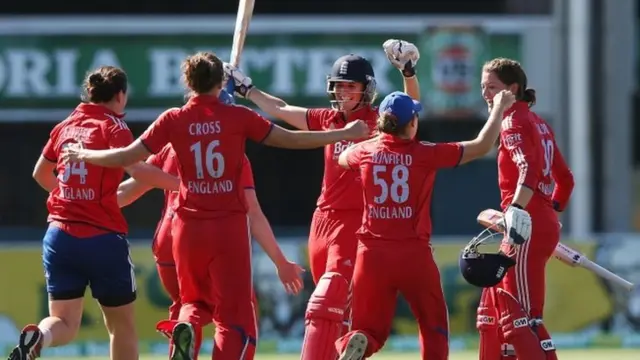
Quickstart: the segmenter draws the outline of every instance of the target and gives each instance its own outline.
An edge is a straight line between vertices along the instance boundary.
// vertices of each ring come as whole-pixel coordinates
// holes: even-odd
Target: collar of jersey
[[[407,144],[415,141],[415,139],[406,139],[384,133],[380,133],[380,139],[383,143],[388,144],[388,143],[399,144]]]
[[[528,103],[524,101],[516,101],[504,114],[505,117],[512,114],[517,111],[528,111],[529,109],[529,103]]]
[[[370,113],[374,113],[375,114],[377,110],[370,106],[365,106],[360,108],[355,111],[350,113],[348,117],[345,117],[344,112],[341,112],[341,118],[346,121],[344,122],[349,122],[357,120],[361,120],[366,121],[369,119],[369,115]]]
[[[197,95],[190,97],[187,104],[189,105],[206,104],[210,104],[219,103],[219,99],[216,97],[210,95],[200,94],[202,95]]]
[[[80,103],[76,108],[76,110],[89,115],[98,115],[105,114],[109,115],[114,116],[121,119],[124,118],[125,114],[119,114],[113,111],[102,105],[90,103]]]

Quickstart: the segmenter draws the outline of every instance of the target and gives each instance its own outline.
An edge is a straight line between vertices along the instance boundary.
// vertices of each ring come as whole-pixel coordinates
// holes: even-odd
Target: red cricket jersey
[[[358,173],[346,170],[339,166],[337,161],[340,154],[356,142],[344,140],[324,147],[324,173],[320,195],[317,201],[317,207],[321,210],[362,210],[363,205],[360,193],[361,187]],[[358,119],[367,122],[372,132],[376,127],[377,109],[372,107],[365,107],[353,113],[346,119],[341,111],[326,108],[308,109],[307,114],[307,123],[309,130],[315,131],[344,128],[347,123]]]
[[[176,155],[179,164],[178,171],[181,182],[176,211],[186,216],[212,218],[227,216],[234,213],[246,213],[244,194],[241,184],[241,177],[245,153],[245,143],[247,138],[261,143],[269,134],[273,126],[271,122],[245,106],[222,104],[216,97],[201,95],[190,99],[184,107],[167,110],[141,136],[142,143],[153,153],[159,152],[166,144],[170,143]]]
[[[373,139],[357,144],[348,155],[347,162],[352,169],[358,170],[361,178],[361,190],[357,193],[364,198],[363,224],[358,231],[361,242],[368,239],[387,240],[418,240],[429,241],[432,230],[430,214],[431,198],[436,171],[441,168],[450,168],[459,165],[463,152],[463,146],[458,143],[432,143],[401,139],[387,134],[383,134]]]
[[[125,147],[133,141],[133,136],[127,125],[119,115],[100,105],[82,103],[69,116],[69,117],[54,127],[41,155],[51,162],[56,162],[58,185],[50,194],[47,203],[49,212],[48,221],[60,226],[63,230],[76,237],[90,237],[108,232],[127,233],[128,227],[117,202],[117,189],[124,175],[123,168],[106,168],[83,162],[64,164],[59,156],[64,146],[70,143],[81,142],[85,148],[98,150]]]
[[[170,144],[167,144],[159,153],[151,155],[146,162],[161,169],[167,173],[175,176],[179,176],[178,171],[178,165],[175,152],[173,150]],[[241,188],[246,189],[254,189],[254,184],[253,175],[251,165],[249,160],[245,154],[241,177]],[[161,217],[161,221],[165,218],[165,214],[168,209],[175,210],[175,206],[177,205],[178,192],[166,190],[164,190],[164,202]]]
[[[501,205],[504,210],[510,205],[518,185],[521,184],[533,190],[534,194],[527,207],[529,211],[553,206],[558,210],[564,210],[573,189],[573,176],[556,144],[554,133],[548,123],[530,110],[526,102],[518,101],[505,114],[502,125],[498,155],[498,164],[499,186],[502,200]]]

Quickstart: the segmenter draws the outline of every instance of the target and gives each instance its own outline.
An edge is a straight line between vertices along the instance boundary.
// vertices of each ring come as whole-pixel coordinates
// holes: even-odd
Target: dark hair
[[[216,87],[222,86],[225,76],[223,68],[223,63],[214,53],[204,52],[199,52],[186,58],[182,65],[183,79],[187,87],[192,91],[198,94],[204,94],[209,92]]]
[[[397,117],[390,112],[386,112],[379,116],[376,122],[377,127],[378,131],[384,133],[396,136],[402,134],[410,122],[401,126],[398,125],[398,121]]]
[[[485,63],[482,71],[494,73],[503,84],[507,85],[518,84],[518,92],[515,99],[526,102],[532,107],[536,102],[536,94],[535,90],[527,87],[527,76],[520,63],[514,60],[506,58],[496,58]]]
[[[126,93],[128,82],[126,73],[122,69],[112,66],[102,66],[93,71],[88,73],[83,83],[84,94],[83,95],[83,100],[94,103],[103,103],[111,101],[119,92]]]

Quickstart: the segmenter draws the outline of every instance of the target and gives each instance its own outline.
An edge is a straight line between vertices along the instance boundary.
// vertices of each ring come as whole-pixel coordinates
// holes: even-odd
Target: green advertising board
[[[184,89],[180,77],[180,63],[188,54],[198,51],[215,51],[223,60],[228,58],[232,40],[232,28],[204,27],[198,32],[198,22],[182,23],[179,29],[168,20],[164,29],[157,22],[141,21],[137,23],[135,18],[125,26],[115,23],[111,29],[98,21],[92,26],[86,22],[75,27],[67,23],[51,24],[49,28],[39,24],[39,31],[24,27],[12,28],[6,24],[0,27],[0,104],[2,119],[10,119],[12,115],[29,114],[35,121],[59,121],[56,117],[61,110],[67,111],[77,103],[81,92],[81,82],[87,71],[101,65],[114,65],[123,67],[129,75],[131,91],[128,106],[129,120],[149,121],[165,108],[181,105],[184,100]],[[324,20],[315,18],[306,23],[290,23],[291,31],[287,32],[287,23],[254,19],[242,56],[241,66],[259,87],[284,99],[290,103],[305,106],[322,106],[326,104],[326,77],[334,60],[345,53],[357,53],[366,57],[373,63],[379,93],[383,95],[402,87],[401,75],[391,66],[381,48],[382,42],[391,37],[401,38],[420,45],[422,55],[419,74],[424,92],[438,94],[439,102],[446,93],[439,90],[441,73],[447,70],[442,61],[443,48],[451,45],[452,40],[439,38],[436,45],[423,34],[432,27],[417,24],[412,28],[406,22],[394,32],[389,32],[389,24],[378,28],[351,26],[346,29],[328,26],[317,26]],[[513,23],[508,27],[494,25],[483,26],[482,37],[470,38],[483,46],[467,60],[475,64],[471,71],[476,72],[482,61],[495,56],[510,56],[519,58],[523,30]],[[481,100],[477,92],[475,100]]]

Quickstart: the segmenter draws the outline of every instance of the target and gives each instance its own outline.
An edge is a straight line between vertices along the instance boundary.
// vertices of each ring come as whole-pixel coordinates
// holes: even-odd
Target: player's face
[[[507,85],[502,82],[497,76],[494,72],[483,71],[481,81],[481,87],[482,95],[488,106],[488,109],[490,112],[493,105],[493,99],[496,94],[503,90],[509,90],[516,93],[518,84]]]
[[[363,96],[364,84],[353,82],[336,82],[334,90],[335,91],[336,99],[341,106],[341,110],[352,110],[359,106],[361,100]]]

